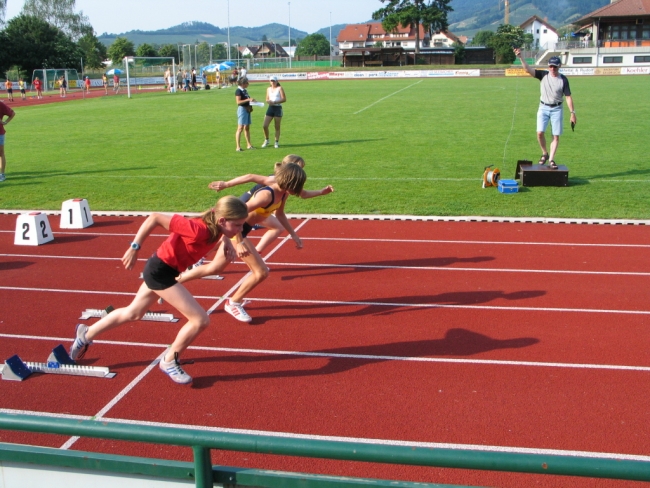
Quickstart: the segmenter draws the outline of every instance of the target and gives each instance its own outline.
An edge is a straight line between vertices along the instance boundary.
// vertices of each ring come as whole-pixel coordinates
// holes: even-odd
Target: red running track
[[[138,321],[107,333],[91,347],[82,364],[108,366],[118,374],[113,380],[36,375],[23,382],[0,382],[0,409],[222,429],[395,442],[468,448],[499,448],[509,452],[604,453],[614,458],[650,460],[648,397],[650,326],[650,228],[643,226],[437,222],[296,220],[305,249],[296,250],[291,241],[280,243],[267,259],[273,273],[251,295],[252,325],[240,324],[218,307],[211,317],[212,325],[184,356],[194,361],[185,368],[195,379],[192,389],[175,386],[152,365],[175,336],[180,324]],[[49,216],[56,240],[40,247],[13,246],[15,215],[0,215],[0,359],[17,353],[26,361],[42,361],[60,341],[68,347],[82,309],[127,305],[139,285],[144,258],[133,271],[124,271],[119,259],[143,219],[139,217],[95,217],[95,226],[81,230],[59,230],[57,216]],[[508,487],[632,487],[639,483],[590,479],[342,462],[216,451],[212,456],[215,464],[413,481]],[[190,461],[190,449],[0,431],[0,441]],[[248,268],[235,262],[224,274],[224,281],[202,280],[187,285],[208,310],[243,277]],[[157,233],[146,241],[141,257],[147,257],[166,236]],[[158,304],[151,311],[179,313]]]

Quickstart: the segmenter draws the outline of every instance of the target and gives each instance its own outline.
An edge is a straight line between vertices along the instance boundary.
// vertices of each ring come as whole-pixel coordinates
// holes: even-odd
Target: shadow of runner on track
[[[280,371],[273,371],[253,373],[246,373],[239,375],[222,375],[194,377],[193,388],[206,388],[223,381],[238,381],[252,379],[301,377],[339,373],[370,364],[386,361],[394,361],[400,358],[417,358],[446,356],[465,357],[495,350],[529,347],[540,342],[538,338],[526,337],[500,340],[462,328],[454,328],[448,330],[443,339],[408,341],[366,346],[355,346],[314,351],[308,352],[329,355],[356,356],[358,357],[321,357],[328,360],[326,365],[312,369],[303,369],[291,368]],[[210,362],[259,363],[267,361],[304,361],[307,356],[297,355],[245,355],[218,356],[203,358],[194,358],[195,363]]]
[[[274,270],[281,270],[286,273],[309,271],[321,271],[320,273],[298,274],[298,273],[282,276],[280,280],[287,281],[297,279],[349,274],[355,273],[380,271],[390,267],[401,268],[438,268],[447,267],[459,263],[480,263],[494,260],[497,258],[490,256],[467,257],[469,258],[451,257],[445,257],[423,258],[400,260],[391,260],[371,262],[338,264],[330,266],[329,271],[321,272],[328,269],[328,266],[309,267],[311,266],[299,267],[294,266],[283,268],[280,266],[271,268]],[[270,261],[266,264],[273,266],[273,261]]]
[[[487,290],[483,291],[449,292],[433,295],[390,297],[380,299],[376,298],[369,300],[350,300],[350,302],[362,301],[364,304],[351,303],[297,304],[291,304],[291,310],[296,311],[320,310],[312,313],[307,313],[291,315],[291,319],[326,318],[349,317],[372,315],[378,316],[411,311],[418,305],[428,308],[433,308],[437,305],[456,305],[461,306],[482,304],[500,299],[509,300],[522,300],[539,297],[545,295],[547,291],[539,290],[524,290],[508,293],[498,290]],[[258,302],[253,299],[255,315],[251,326],[262,325],[268,320],[277,319],[277,316],[261,316],[257,313],[262,310],[274,310],[286,308],[287,303],[281,303],[263,306],[257,306]],[[343,308],[347,309],[336,312],[322,312],[323,309],[331,310]],[[349,311],[349,307],[362,307],[357,310]]]

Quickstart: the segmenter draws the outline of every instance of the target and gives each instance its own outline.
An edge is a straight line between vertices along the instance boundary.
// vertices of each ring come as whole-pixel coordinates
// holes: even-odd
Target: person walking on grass
[[[274,183],[259,189],[246,204],[248,215],[241,234],[237,235],[234,240],[237,256],[246,263],[250,270],[240,286],[224,306],[225,311],[241,322],[251,322],[251,318],[244,308],[246,304],[245,297],[258,285],[268,277],[269,270],[257,250],[249,240],[247,236],[254,226],[266,220],[275,212],[276,217],[286,231],[290,234],[298,249],[302,248],[302,242],[288,220],[284,212],[285,203],[288,195],[299,195],[302,191],[306,178],[304,170],[298,165],[294,163],[282,164],[276,162]],[[218,274],[223,268],[220,262],[214,261],[184,272],[179,278],[180,283],[210,275]]]
[[[240,143],[241,135],[243,131],[247,144],[247,149],[251,150],[256,148],[252,146],[250,138],[250,127],[252,120],[251,114],[253,110],[250,102],[255,102],[255,99],[251,98],[247,91],[249,84],[248,79],[244,77],[239,79],[238,87],[235,93],[237,108],[238,127],[235,135],[236,137],[236,151],[241,152],[242,151]]]
[[[229,181],[216,181],[209,184],[209,188],[218,192],[224,189],[248,183],[258,183],[239,198],[243,201],[248,202],[257,191],[263,187],[275,184],[275,175],[265,176],[252,174],[248,174],[233,179]],[[268,229],[258,243],[256,249],[260,254],[280,235],[285,227],[274,213],[255,225]],[[326,195],[334,191],[333,186],[329,185],[319,190],[305,190],[304,187],[297,196],[303,199]],[[291,154],[286,156],[279,164],[283,165],[291,163],[295,163],[304,169],[305,162],[303,158],[297,155]]]
[[[5,84],[5,85],[7,92],[7,100],[10,102],[14,101],[13,98],[13,83],[7,77]]]
[[[15,117],[15,112],[3,102],[0,100],[0,182],[5,181],[6,177],[5,178],[6,159],[4,146],[5,144],[5,133],[6,135],[5,126]]]
[[[266,92],[266,102],[269,104],[263,124],[263,130],[265,138],[262,148],[269,146],[269,126],[272,120],[274,120],[275,128],[275,140],[274,147],[279,148],[280,129],[283,112],[282,104],[286,102],[286,96],[284,90],[280,85],[276,76],[272,76],[269,80],[270,84]]]
[[[520,60],[524,69],[532,76],[540,80],[541,98],[537,114],[537,138],[542,154],[538,164],[543,165],[548,162],[551,169],[559,169],[555,161],[555,157],[559,144],[559,139],[563,132],[563,97],[565,98],[570,111],[570,121],[573,127],[577,122],[574,104],[568,80],[564,75],[559,73],[561,62],[559,57],[553,56],[548,61],[549,70],[538,70],[530,67],[522,56],[520,48],[513,48],[514,53]],[[552,140],[550,147],[550,154],[547,150],[547,143],[544,135],[550,121]]]
[[[74,361],[82,358],[94,339],[104,333],[121,325],[141,318],[158,297],[162,298],[186,317],[188,321],[179,331],[174,341],[159,362],[159,368],[177,384],[190,384],[193,378],[185,372],[179,362],[179,357],[210,323],[209,316],[185,287],[177,279],[181,272],[198,261],[211,251],[217,250],[214,261],[215,271],[219,271],[235,258],[235,251],[230,240],[241,232],[248,215],[246,205],[234,196],[227,196],[220,199],[213,208],[206,211],[198,218],[188,219],[179,215],[151,214],[142,224],[129,248],[121,259],[127,271],[132,269],[136,263],[139,250],[147,237],[159,226],[170,231],[170,235],[147,262],[143,272],[144,281],[130,305],[115,310],[91,326],[80,324],[76,326],[75,338],[70,350],[70,356]]]

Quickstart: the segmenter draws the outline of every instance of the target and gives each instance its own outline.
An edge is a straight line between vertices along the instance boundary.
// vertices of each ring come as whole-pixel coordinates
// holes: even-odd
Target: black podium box
[[[523,160],[517,162],[516,179],[521,179],[522,185],[531,187],[536,186],[557,186],[564,187],[568,186],[569,169],[563,165],[559,165],[557,169],[553,169],[548,165],[531,164],[532,162]]]

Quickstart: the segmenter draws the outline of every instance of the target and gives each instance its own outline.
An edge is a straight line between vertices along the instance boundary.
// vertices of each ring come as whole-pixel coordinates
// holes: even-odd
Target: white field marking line
[[[209,432],[243,434],[307,440],[316,440],[340,442],[347,442],[387,446],[402,446],[414,448],[465,450],[484,452],[496,452],[530,454],[550,455],[638,461],[650,462],[650,456],[600,452],[552,449],[525,448],[505,446],[425,442],[334,436],[330,436],[244,429],[237,429],[187,424],[178,424],[102,417],[94,419],[104,422],[141,426],[193,429]],[[53,413],[0,408],[0,413],[19,415],[27,415],[80,420],[90,420],[89,417]]]
[[[650,366],[636,366],[578,363],[567,363],[532,361],[494,360],[469,359],[465,358],[415,357],[388,356],[353,354],[343,354],[323,352],[270,350],[243,348],[231,348],[208,346],[188,346],[190,350],[229,353],[240,353],[271,356],[286,356],[367,360],[384,361],[395,361],[429,363],[468,364],[494,366],[514,366],[571,369],[604,370],[642,372],[646,373],[650,372]],[[169,346],[162,344],[140,343],[117,341],[98,340],[93,342],[97,344],[125,346],[130,347],[166,348]],[[0,334],[2,338],[49,341],[71,341],[70,338],[63,339],[54,337]]]
[[[57,230],[55,235],[75,235],[92,236],[129,237],[134,238],[134,233],[123,233],[83,232],[65,231]],[[151,234],[147,237],[156,237],[165,238],[169,237],[169,234]],[[10,230],[0,230],[0,233],[14,233],[14,231]]]
[[[650,272],[585,271],[575,270],[548,270],[526,269],[494,268],[484,268],[478,267],[474,268],[460,267],[430,266],[400,266],[378,265],[349,264],[299,263],[271,262],[268,264],[276,266],[299,267],[341,268],[378,269],[414,270],[431,271],[454,271],[477,272],[529,273],[554,274],[602,275],[627,276],[650,276]]]
[[[220,305],[222,303],[231,296],[251,273],[251,271],[248,272],[216,302],[206,311],[208,315],[212,314]],[[265,261],[271,256],[289,240],[292,236],[287,235],[262,259]],[[301,222],[299,226],[293,230],[296,232],[302,228],[310,219],[309,218]]]
[[[357,305],[364,306],[415,308],[467,309],[472,310],[488,310],[550,312],[575,313],[597,313],[639,315],[650,315],[650,311],[642,310],[591,309],[560,308],[542,307],[517,307],[474,305],[456,305],[424,303],[371,302],[351,301],[311,300],[264,298],[246,298],[250,301],[297,304],[322,305],[351,306]],[[91,291],[14,287],[0,286],[0,290],[17,291],[25,291],[67,293],[96,294],[128,296],[135,296],[135,293],[104,291]],[[207,296],[195,295],[194,298],[210,300],[219,299],[219,304],[228,296]]]
[[[502,167],[506,166],[505,165],[506,153],[508,144],[515,124],[515,117],[517,108],[518,100],[519,78],[517,78],[516,84],[515,97],[515,101],[514,105],[512,118],[511,127],[509,132],[505,143],[504,148],[502,163]]]
[[[159,362],[167,351],[167,346],[165,350],[146,368],[135,378],[116,396],[93,417],[94,419],[101,420],[106,413],[114,406],[139,383]],[[73,436],[64,443],[59,449],[65,450],[69,449],[81,437],[77,436]]]
[[[375,105],[393,96],[418,84],[422,82],[424,80],[419,81],[399,90],[380,99],[373,103],[358,111],[352,114],[354,115],[358,114]]]
[[[385,181],[390,184],[402,181],[423,181],[476,182],[477,178],[427,177],[404,177],[400,178],[358,177],[340,178],[342,177],[314,177],[310,176],[310,181],[316,180],[323,181]],[[138,179],[201,179],[212,180],[213,176],[185,176],[129,175],[121,176],[109,175],[105,175],[101,178]],[[638,180],[626,179],[580,178],[581,181],[587,181],[591,183],[650,183],[650,179],[645,179]],[[63,175],[60,177],[71,178],[96,179],[96,175]],[[25,176],[22,178],[46,178],[37,176]],[[49,176],[47,178],[56,178],[59,176]],[[11,213],[18,213],[18,211],[11,211]],[[239,175],[233,175],[231,179],[235,177]],[[373,104],[379,103],[381,99]],[[94,210],[92,214],[97,214]],[[365,108],[370,108],[371,106]]]

